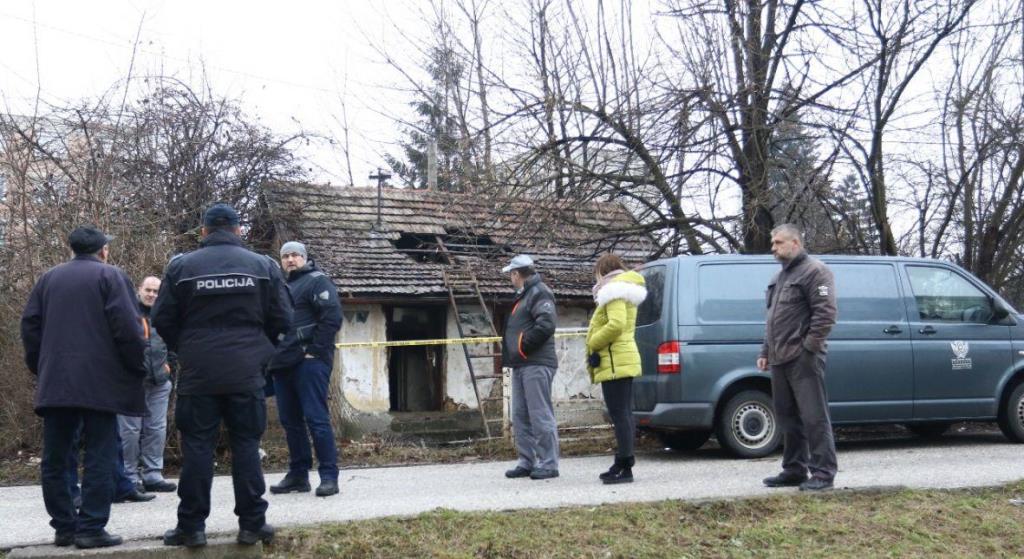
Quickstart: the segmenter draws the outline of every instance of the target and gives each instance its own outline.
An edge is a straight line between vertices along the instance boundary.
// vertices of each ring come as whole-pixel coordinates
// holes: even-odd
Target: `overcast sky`
[[[86,2],[71,0],[6,0],[0,3],[0,98],[4,110],[22,113],[31,112],[37,90],[43,101],[59,105],[102,94],[127,75],[137,32],[139,41],[133,76],[163,72],[198,84],[203,66],[216,94],[240,99],[245,110],[281,135],[303,129],[327,135],[336,134],[341,113],[341,97],[346,100],[354,150],[353,175],[359,185],[376,165],[383,165],[382,150],[390,149],[398,135],[394,121],[383,114],[390,105],[403,112],[409,99],[390,88],[402,81],[370,46],[370,42],[404,42],[394,34],[396,24],[408,35],[420,32],[423,22],[406,1],[265,1],[133,0],[114,2]],[[348,182],[340,156],[325,145],[306,155],[314,160],[313,179]]]

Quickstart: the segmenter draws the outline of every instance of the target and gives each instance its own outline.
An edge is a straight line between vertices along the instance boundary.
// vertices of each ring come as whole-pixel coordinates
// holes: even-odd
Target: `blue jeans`
[[[41,464],[41,480],[45,507],[51,518],[50,525],[60,534],[94,535],[100,533],[108,522],[114,493],[114,483],[118,451],[116,414],[78,408],[50,408],[43,410],[43,454]],[[81,490],[82,506],[76,511],[69,481],[69,463],[76,452],[79,432],[84,446],[84,471]]]
[[[312,453],[310,438],[319,463],[318,470],[321,480],[338,480],[338,452],[331,424],[327,398],[331,372],[330,365],[318,359],[308,358],[294,368],[279,372],[275,371],[273,376],[280,422],[285,431],[290,457],[289,472],[297,475],[308,476],[308,472],[312,467]]]

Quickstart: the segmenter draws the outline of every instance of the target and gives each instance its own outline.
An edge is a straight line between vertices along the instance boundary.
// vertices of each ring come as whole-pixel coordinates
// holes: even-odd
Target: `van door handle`
[[[883,330],[883,333],[892,335],[901,334],[903,330],[899,326],[895,325],[891,325],[893,326],[888,327]]]
[[[925,335],[932,335],[937,333],[937,329],[936,331],[932,326],[929,325],[922,328],[918,332]]]

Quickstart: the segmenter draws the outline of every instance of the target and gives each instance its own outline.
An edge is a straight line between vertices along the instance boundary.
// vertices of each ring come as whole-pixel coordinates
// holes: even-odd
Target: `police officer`
[[[271,542],[275,530],[264,521],[268,504],[262,497],[265,487],[258,450],[266,425],[263,368],[273,354],[276,342],[291,328],[292,306],[284,279],[275,261],[247,250],[240,239],[239,215],[230,205],[219,203],[209,208],[204,215],[201,248],[170,260],[152,313],[153,325],[179,360],[178,395],[174,417],[182,438],[183,461],[178,492],[180,498],[177,527],[164,534],[164,545],[194,547],[206,545],[205,520],[209,516],[214,454],[221,421],[226,425],[231,449],[235,507],[239,520],[238,543],[248,545]]]
[[[760,370],[771,370],[773,402],[779,425],[784,437],[783,472],[763,480],[767,487],[799,486],[801,491],[818,491],[832,488],[837,469],[836,451],[829,413],[824,379],[827,344],[826,339],[836,321],[837,314],[833,274],[821,261],[806,255],[800,230],[795,225],[783,224],[772,230],[772,253],[783,265],[768,287],[765,341],[756,364]]]

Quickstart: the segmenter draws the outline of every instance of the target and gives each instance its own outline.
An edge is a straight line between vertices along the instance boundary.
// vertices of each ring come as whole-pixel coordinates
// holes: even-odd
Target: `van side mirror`
[[[1010,312],[1003,302],[998,299],[993,298],[993,314],[992,321],[995,322],[1001,321],[1009,316]]]

